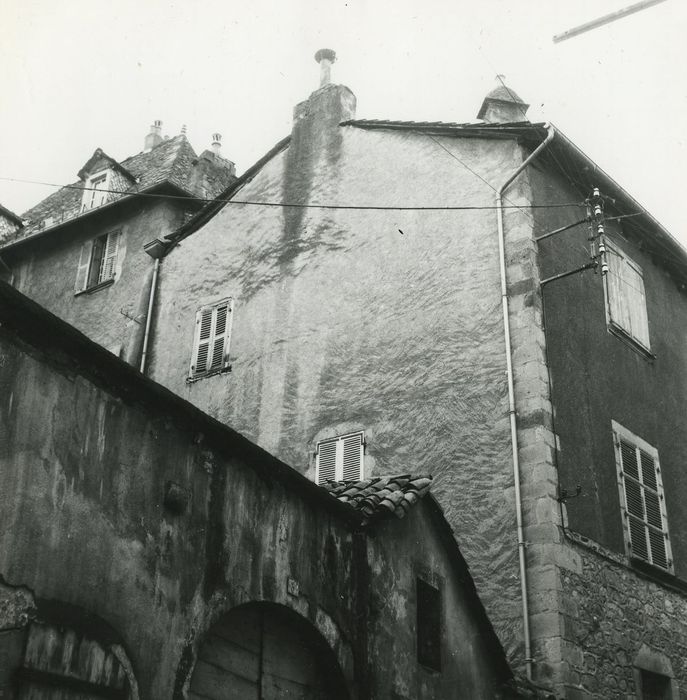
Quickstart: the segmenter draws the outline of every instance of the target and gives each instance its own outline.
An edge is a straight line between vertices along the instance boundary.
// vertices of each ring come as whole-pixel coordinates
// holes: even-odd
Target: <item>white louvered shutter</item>
[[[223,368],[225,351],[224,353],[225,341],[227,336],[229,305],[225,304],[214,308],[213,313],[214,317],[213,324],[212,341],[210,345],[209,364],[208,371],[211,371]]]
[[[115,274],[116,264],[119,246],[120,231],[108,233],[106,240],[105,247],[101,261],[98,282],[103,282],[113,278]]]
[[[337,449],[339,440],[320,443],[317,450],[316,482],[321,485],[330,480],[336,480],[336,463]]]
[[[360,481],[363,477],[363,433],[355,433],[319,443],[317,447],[316,476],[316,483],[323,484],[329,480],[335,480]]]
[[[91,260],[92,248],[92,241],[88,241],[82,245],[75,283],[75,292],[83,291],[87,287]]]
[[[358,433],[353,435],[342,438],[341,442],[342,462],[342,480],[360,480],[362,471],[363,453],[362,434]]]
[[[621,476],[626,512],[626,522],[630,553],[634,556],[661,568],[668,570],[672,568],[667,522],[667,517],[659,468],[656,458],[624,436],[616,436],[619,461],[622,472]]]
[[[199,310],[196,317],[196,334],[190,374],[192,378],[226,368],[227,360],[228,343],[230,333],[232,305],[231,300],[226,300],[214,306],[205,307]]]
[[[197,376],[203,374],[207,371],[208,358],[210,353],[210,345],[212,334],[213,308],[209,307],[201,310],[197,313],[196,344],[191,371],[192,376]]]

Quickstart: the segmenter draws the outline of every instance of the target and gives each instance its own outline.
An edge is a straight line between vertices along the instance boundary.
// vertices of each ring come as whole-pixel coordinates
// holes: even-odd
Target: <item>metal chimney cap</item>
[[[333,63],[336,59],[336,55],[335,51],[331,49],[324,48],[317,51],[315,55],[315,60],[319,63],[323,60],[327,60]]]

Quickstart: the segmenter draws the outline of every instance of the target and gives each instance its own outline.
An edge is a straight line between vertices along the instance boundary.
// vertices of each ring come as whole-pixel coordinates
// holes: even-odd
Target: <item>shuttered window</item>
[[[233,308],[231,299],[224,299],[215,304],[202,307],[197,311],[193,352],[191,362],[189,378],[193,379],[198,378],[226,370],[229,366],[228,357],[232,312]]]
[[[632,434],[614,421],[613,427],[621,505],[624,524],[627,550],[629,555],[665,570],[672,572],[673,568],[668,529],[667,514],[657,450]]]
[[[75,292],[78,293],[113,279],[116,274],[116,268],[120,245],[121,231],[115,231],[104,234],[84,243],[81,249],[75,285]]]
[[[364,434],[359,432],[338,437],[318,443],[316,454],[316,481],[319,485],[331,480],[360,481],[363,477]]]
[[[606,241],[609,270],[606,279],[607,312],[609,321],[613,327],[622,331],[638,343],[648,350],[650,345],[644,282],[641,268],[629,258],[616,246]]]

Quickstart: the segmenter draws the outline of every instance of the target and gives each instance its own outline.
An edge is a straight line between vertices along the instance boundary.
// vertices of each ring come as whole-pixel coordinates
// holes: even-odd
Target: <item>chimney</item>
[[[331,83],[331,67],[336,58],[336,54],[334,50],[324,48],[317,51],[315,55],[315,60],[320,64],[320,87],[323,87]]]
[[[496,75],[497,86],[485,97],[479,112],[477,118],[489,123],[503,123],[528,121],[526,114],[529,105],[522,100],[505,82],[505,75]]]
[[[144,152],[148,152],[161,143],[163,139],[161,134],[162,120],[155,120],[153,125],[150,128],[149,134],[145,137],[144,144]]]
[[[212,141],[211,148],[215,155],[220,156],[221,154],[221,141],[222,137],[220,133],[214,133],[212,136]]]

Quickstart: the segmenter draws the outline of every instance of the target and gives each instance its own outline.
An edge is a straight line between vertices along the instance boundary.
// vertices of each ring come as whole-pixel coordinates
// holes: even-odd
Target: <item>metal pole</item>
[[[552,42],[557,43],[566,40],[583,33],[621,18],[665,1],[666,0],[644,0],[639,2],[578,26],[554,36]]]

